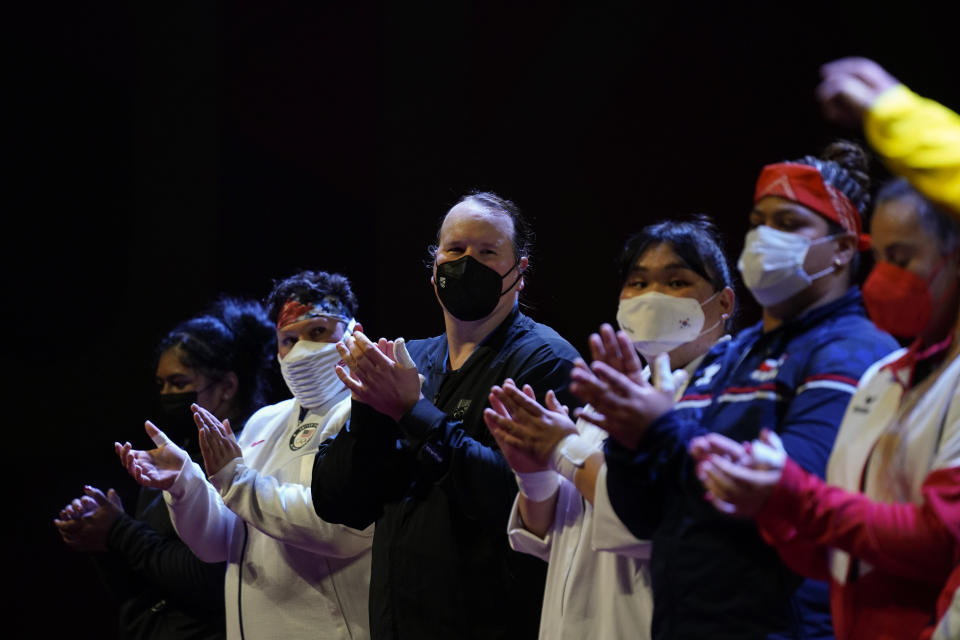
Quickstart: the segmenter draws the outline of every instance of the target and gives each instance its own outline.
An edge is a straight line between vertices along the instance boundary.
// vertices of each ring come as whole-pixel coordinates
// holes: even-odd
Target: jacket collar
[[[515,303],[511,310],[501,323],[495,328],[480,342],[464,364],[458,371],[464,370],[476,357],[478,353],[482,353],[489,349],[499,351],[508,338],[511,329],[522,316],[519,311],[519,305]],[[436,371],[445,372],[450,372],[447,366],[449,351],[449,347],[445,333],[441,336],[442,342],[433,360],[433,367]]]
[[[798,317],[785,322],[779,327],[768,333],[771,335],[780,333],[785,334],[803,333],[832,317],[847,315],[857,315],[866,316],[859,287],[851,286],[842,296],[824,305],[816,307],[805,312]],[[758,324],[762,326],[762,322]]]

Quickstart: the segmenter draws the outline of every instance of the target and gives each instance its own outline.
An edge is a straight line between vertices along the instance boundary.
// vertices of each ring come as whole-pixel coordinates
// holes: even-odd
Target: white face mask
[[[672,296],[652,291],[640,295],[620,300],[617,315],[617,321],[620,327],[631,339],[635,347],[649,362],[656,356],[692,341],[718,325],[720,321],[703,331],[705,319],[702,307],[716,297],[719,292],[712,296],[702,304],[693,298]]]
[[[739,258],[738,267],[745,284],[759,304],[764,307],[777,304],[806,289],[813,281],[834,271],[834,265],[812,275],[807,275],[803,266],[808,251],[811,246],[832,240],[835,236],[827,236],[813,241],[803,236],[760,225],[749,231],[746,236],[744,248]]]
[[[282,375],[288,387],[301,406],[312,409],[322,406],[347,387],[337,376],[335,366],[341,359],[335,343],[298,340],[292,349],[282,358],[278,356]],[[352,319],[343,335],[350,333],[355,323]]]

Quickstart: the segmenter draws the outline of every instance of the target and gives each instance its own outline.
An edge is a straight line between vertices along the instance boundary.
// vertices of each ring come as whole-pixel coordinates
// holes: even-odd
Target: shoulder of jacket
[[[557,358],[572,360],[581,356],[571,343],[550,326],[535,321],[528,317],[521,314],[520,318],[526,321],[521,327],[519,320],[516,326],[521,330],[509,340],[508,344],[513,343],[515,350],[519,353],[541,352]]]
[[[889,344],[891,350],[897,347],[896,341],[888,334],[880,329],[864,314],[851,311],[834,315],[795,337],[795,341],[800,342],[812,340],[821,343],[839,342],[876,344],[880,345]]]
[[[269,424],[280,418],[284,418],[290,414],[295,408],[295,399],[291,398],[274,404],[265,406],[255,412],[245,423],[243,431],[257,431]]]
[[[418,358],[433,353],[445,343],[445,334],[436,336],[406,341],[406,345],[410,354],[414,358]]]

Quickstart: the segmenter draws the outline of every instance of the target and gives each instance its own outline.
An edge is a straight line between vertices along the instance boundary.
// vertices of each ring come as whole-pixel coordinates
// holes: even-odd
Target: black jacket
[[[109,532],[107,544],[109,552],[98,556],[98,563],[102,576],[119,600],[119,637],[140,640],[218,640],[225,637],[224,588],[225,563],[210,564],[200,561],[178,537],[171,522],[161,491],[142,487],[134,517],[123,515],[114,524]]]
[[[549,327],[537,323],[516,310],[486,338],[458,371],[447,371],[447,345],[445,335],[409,343],[408,349],[425,381],[422,388],[424,397],[398,423],[362,404],[354,401],[350,423],[315,459],[312,493],[317,513],[326,520],[362,529],[375,521],[370,600],[372,638],[533,638],[537,636],[546,568],[540,560],[510,550],[505,527],[517,489],[513,473],[498,450],[482,419],[490,388],[510,376],[518,385],[531,384],[541,402],[547,389],[554,389],[565,404],[576,405],[566,391],[576,350]]]

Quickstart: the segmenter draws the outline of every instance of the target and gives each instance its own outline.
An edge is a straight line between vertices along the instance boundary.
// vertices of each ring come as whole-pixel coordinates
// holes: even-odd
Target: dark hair
[[[871,185],[869,157],[863,147],[853,142],[845,140],[838,140],[826,146],[818,157],[806,156],[793,162],[814,167],[818,170],[825,182],[845,195],[856,207],[861,217],[862,227],[867,227],[867,218],[870,211],[871,197],[870,193]]]
[[[261,304],[256,301],[225,297],[215,302],[205,313],[180,323],[161,340],[155,351],[156,361],[168,350],[175,348],[180,362],[185,366],[197,371],[214,382],[221,380],[229,372],[234,372],[238,378],[237,401],[239,416],[236,422],[241,426],[252,413],[265,404],[269,386],[268,377],[276,351],[276,333]]]
[[[625,285],[636,262],[649,249],[662,244],[668,245],[686,265],[690,269],[709,282],[716,293],[728,287],[733,289],[733,282],[726,256],[722,248],[722,241],[719,231],[708,216],[700,214],[692,216],[687,220],[675,221],[668,220],[646,226],[627,240],[619,259],[620,289]],[[724,327],[729,331],[732,325],[734,313],[732,311]]]
[[[871,195],[870,160],[864,148],[853,142],[846,140],[837,140],[824,148],[819,157],[807,156],[793,162],[810,166],[816,168],[826,183],[843,193],[856,207],[860,216],[862,229],[867,230],[871,211]],[[857,280],[860,269],[860,251],[855,251],[851,260],[849,273],[851,282]],[[830,235],[842,234],[847,232],[840,224],[832,220],[827,219]]]
[[[876,195],[876,206],[892,201],[907,200],[913,205],[921,223],[924,227],[937,241],[941,254],[946,254],[956,249],[960,241],[960,229],[951,217],[939,209],[929,200],[920,193],[905,178],[896,178],[886,182],[881,186]]]
[[[276,323],[281,309],[287,301],[293,299],[303,303],[318,303],[328,296],[334,296],[340,301],[352,317],[356,317],[358,306],[357,300],[352,290],[349,280],[343,275],[321,271],[304,270],[280,281],[275,281],[273,289],[267,296],[266,304],[270,321]]]
[[[471,191],[460,198],[454,206],[469,201],[492,212],[509,217],[513,223],[513,245],[514,257],[516,261],[525,256],[530,257],[535,237],[532,227],[514,202],[489,191]],[[435,243],[428,248],[431,268],[439,246],[443,217],[438,225]]]

